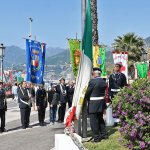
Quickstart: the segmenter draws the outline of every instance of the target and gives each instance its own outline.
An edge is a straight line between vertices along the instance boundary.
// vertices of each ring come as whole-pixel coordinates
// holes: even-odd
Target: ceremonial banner
[[[113,53],[114,64],[117,63],[121,63],[122,65],[121,72],[125,74],[128,81],[128,52],[113,52],[112,55]]]
[[[81,42],[79,40],[75,39],[69,39],[68,42],[69,42],[70,52],[70,58],[72,66],[73,73],[75,78],[77,77],[79,63],[80,61],[80,57],[81,53],[80,50],[80,46]]]
[[[99,46],[97,45],[95,46],[93,46],[93,67],[97,67],[101,69],[102,71],[101,77],[106,77],[107,73],[106,75],[106,48],[99,48]]]
[[[147,78],[148,76],[149,63],[147,62],[138,62],[140,63],[136,63],[136,67],[138,71],[138,76],[141,78]]]
[[[106,71],[106,48],[100,48],[99,51],[100,51],[100,55],[98,61],[99,66],[100,64],[100,68],[102,71],[101,77],[103,77],[103,78],[107,76]]]
[[[77,76],[75,90],[73,98],[72,106],[67,115],[65,118],[65,123],[67,127],[70,126],[71,126],[72,121],[79,118],[82,108],[84,101],[85,94],[88,86],[89,81],[91,76],[92,60],[92,26],[91,15],[90,0],[87,0],[86,11],[86,16],[84,28],[84,32],[82,40],[82,47],[80,63],[79,68],[78,74]]]
[[[46,45],[44,43],[36,42],[32,40],[27,39],[26,42],[26,50],[27,66],[26,64],[27,68],[27,74],[26,81],[28,81],[35,84],[42,84],[43,80],[44,71],[45,59],[45,55]]]

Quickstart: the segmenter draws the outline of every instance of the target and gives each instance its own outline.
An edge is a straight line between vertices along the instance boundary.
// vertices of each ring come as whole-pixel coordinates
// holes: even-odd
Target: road
[[[49,150],[53,148],[54,146],[54,138],[55,134],[59,134],[63,133],[64,127],[64,125],[62,124],[57,123],[54,125],[49,126],[49,112],[47,108],[46,115],[46,121],[45,119],[46,125],[42,127],[40,126],[39,125],[37,119],[38,119],[37,112],[38,111],[32,111],[31,113],[30,124],[30,128],[26,129],[25,130],[21,128],[20,117],[20,112],[18,106],[18,104],[13,101],[10,98],[8,101],[8,108],[6,116],[6,129],[9,131],[5,133],[0,133],[0,150],[45,150]]]

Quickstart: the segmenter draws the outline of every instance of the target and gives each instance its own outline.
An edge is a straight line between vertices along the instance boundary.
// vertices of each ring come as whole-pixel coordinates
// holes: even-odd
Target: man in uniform
[[[36,104],[38,112],[38,117],[40,126],[44,126],[45,112],[47,105],[47,101],[46,96],[47,98],[46,90],[44,88],[44,83],[40,86],[39,87],[39,88],[36,93]]]
[[[109,80],[109,95],[111,100],[113,99],[116,94],[120,91],[120,89],[127,85],[127,82],[126,77],[122,72],[121,74],[121,70],[122,64],[120,63],[116,63],[114,67],[114,73],[110,75]],[[118,121],[117,119],[116,119],[114,120],[115,124],[116,126]]]
[[[7,132],[7,130],[5,128],[5,111],[7,111],[7,103],[5,99],[5,92],[3,88],[3,82],[0,82],[0,111],[1,125],[0,132]]]
[[[31,99],[30,101],[31,95],[29,94],[29,90],[27,89],[27,85],[25,81],[24,82],[23,80],[22,85],[18,90],[19,105],[21,116],[21,121],[23,130],[24,129],[28,128],[29,126],[30,119],[28,118],[30,118],[31,106]]]
[[[106,86],[106,82],[100,77],[101,73],[101,70],[98,68],[93,68],[93,73],[92,71],[93,78],[89,83],[87,91],[85,95],[85,98],[88,102],[88,113],[89,113],[91,129],[92,129],[94,142],[98,142],[109,137],[108,136],[106,129],[105,124],[103,117],[103,112],[104,112],[106,108],[106,104],[104,99]]]

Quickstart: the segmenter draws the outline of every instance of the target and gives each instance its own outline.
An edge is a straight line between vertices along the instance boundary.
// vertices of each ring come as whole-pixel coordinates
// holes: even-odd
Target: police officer
[[[109,95],[112,101],[112,98],[113,100],[115,94],[117,94],[120,90],[122,88],[127,85],[127,82],[126,77],[123,73],[119,72],[121,71],[122,64],[120,63],[116,63],[114,69],[114,73],[110,75],[109,80]]]
[[[3,88],[3,82],[0,82],[0,111],[1,125],[0,132],[7,132],[7,130],[5,128],[5,111],[7,111],[7,103],[5,99],[5,90]]]
[[[122,72],[121,74],[121,70],[122,64],[120,63],[116,63],[114,67],[114,73],[110,75],[109,80],[109,94],[111,101],[112,101],[114,97],[120,90],[122,88],[127,85],[127,82],[126,77]],[[117,125],[119,121],[117,118],[112,119],[114,120],[114,126],[118,126]]]
[[[25,81],[24,82],[23,80],[22,85],[18,90],[19,107],[20,108],[21,118],[22,128],[25,129],[29,127],[30,118],[31,106],[32,106],[31,102],[30,98],[31,100],[31,95],[29,94],[29,90],[27,89],[27,85]]]
[[[47,105],[47,101],[46,96],[47,98],[46,90],[44,88],[44,82],[43,84],[39,86],[39,88],[36,93],[36,104],[38,111],[38,117],[40,126],[44,126],[45,112]]]
[[[93,78],[89,83],[87,91],[85,95],[85,98],[88,102],[88,113],[89,113],[91,129],[92,129],[94,142],[98,142],[102,139],[108,138],[108,135],[106,130],[105,123],[103,117],[103,112],[104,112],[106,108],[106,104],[104,99],[106,86],[106,82],[100,77],[101,71],[99,68],[93,68],[93,73],[92,71]]]

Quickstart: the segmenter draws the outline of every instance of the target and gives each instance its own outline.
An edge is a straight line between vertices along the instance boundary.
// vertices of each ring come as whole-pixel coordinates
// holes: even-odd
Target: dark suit
[[[39,88],[36,93],[36,105],[38,108],[38,117],[40,125],[43,125],[44,123],[45,115],[45,111],[47,106],[46,91],[45,89],[41,88]]]
[[[24,129],[28,127],[29,125],[30,120],[29,117],[30,119],[31,105],[29,95],[28,96],[29,90],[28,92],[27,88],[20,88],[19,87],[18,92],[19,105],[21,116],[22,129],[23,127]]]
[[[105,123],[103,119],[103,110],[106,109],[106,104],[104,99],[106,86],[106,82],[101,78],[100,77],[96,77],[96,78],[90,80],[89,85],[86,93],[85,98],[88,102],[88,112],[89,114],[91,127],[93,134],[94,141],[98,141],[106,137],[107,135],[106,129],[105,127]]]
[[[67,86],[67,97],[69,109],[72,105],[72,103],[74,91],[74,87],[72,86]]]
[[[1,125],[1,130],[0,128],[1,132],[4,132],[5,128],[5,112],[7,109],[7,103],[5,99],[5,93],[4,89],[0,89],[0,111]]]
[[[58,86],[57,84],[56,91],[59,95],[59,103],[60,105],[58,111],[58,120],[59,122],[63,122],[64,120],[65,113],[66,109],[67,96],[67,92],[66,85],[61,85],[62,86],[62,90],[61,91],[60,85],[60,83]]]
[[[127,81],[126,76],[122,73],[114,73],[110,75],[109,80],[109,95],[111,98],[112,99],[113,99],[115,94],[117,94],[120,90],[122,88],[127,85]]]

